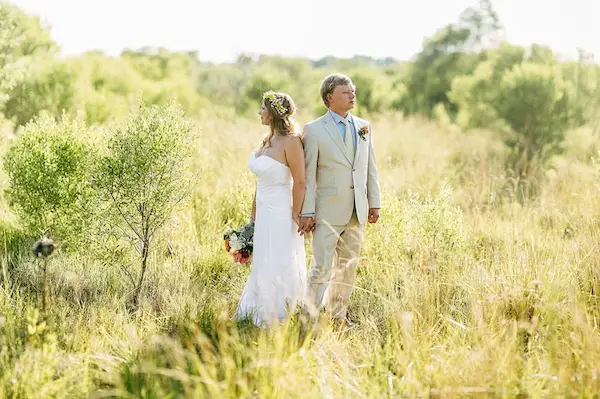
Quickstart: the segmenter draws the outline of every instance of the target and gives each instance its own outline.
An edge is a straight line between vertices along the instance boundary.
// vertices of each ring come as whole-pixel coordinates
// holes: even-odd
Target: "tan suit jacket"
[[[304,145],[306,169],[306,187],[302,214],[314,213],[317,223],[324,223],[335,226],[343,226],[349,222],[355,208],[359,224],[365,224],[368,217],[368,208],[381,208],[380,189],[373,145],[371,124],[367,121],[352,115],[357,135],[357,141],[354,159],[350,157],[334,120],[328,111],[325,115],[305,125],[304,132]],[[363,138],[358,135],[359,130],[364,126],[368,126],[368,133]]]

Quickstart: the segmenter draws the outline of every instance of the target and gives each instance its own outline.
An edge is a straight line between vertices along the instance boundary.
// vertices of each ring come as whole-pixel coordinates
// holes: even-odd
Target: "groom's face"
[[[343,85],[335,87],[333,93],[329,95],[329,103],[330,107],[347,112],[353,108],[354,108],[356,100],[355,89],[354,85]]]

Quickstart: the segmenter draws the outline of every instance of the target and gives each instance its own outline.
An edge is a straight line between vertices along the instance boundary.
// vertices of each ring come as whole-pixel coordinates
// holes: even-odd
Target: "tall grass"
[[[193,199],[163,233],[150,262],[148,278],[137,314],[128,313],[125,306],[129,288],[118,264],[103,261],[81,249],[78,253],[58,252],[49,263],[49,312],[45,315],[36,310],[39,287],[38,265],[29,253],[32,242],[12,217],[0,223],[0,397],[198,397],[325,398],[438,397],[593,397],[600,388],[598,381],[600,293],[600,239],[598,177],[589,160],[595,142],[585,129],[570,134],[568,152],[554,162],[534,199],[515,202],[514,184],[502,168],[504,153],[501,141],[489,132],[464,133],[452,128],[387,115],[375,121],[373,130],[384,198],[381,222],[367,227],[366,240],[349,314],[358,326],[350,331],[339,331],[326,320],[310,328],[294,318],[282,326],[266,331],[230,321],[249,270],[233,263],[223,249],[222,232],[226,223],[244,223],[249,215],[254,181],[246,166],[247,157],[262,138],[260,125],[249,121],[198,120],[202,134],[195,164],[201,173]],[[9,214],[3,202],[2,215]]]

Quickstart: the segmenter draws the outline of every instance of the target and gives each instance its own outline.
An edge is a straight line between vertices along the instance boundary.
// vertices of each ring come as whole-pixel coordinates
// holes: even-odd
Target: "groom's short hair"
[[[339,73],[335,73],[329,75],[325,77],[321,84],[320,91],[322,99],[326,107],[329,107],[328,95],[333,93],[336,87],[346,85],[350,85],[354,86],[352,80],[347,76],[343,74]]]

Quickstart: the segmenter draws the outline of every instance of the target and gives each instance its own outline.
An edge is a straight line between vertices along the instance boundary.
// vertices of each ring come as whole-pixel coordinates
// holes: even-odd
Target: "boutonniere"
[[[358,135],[365,141],[366,141],[366,137],[369,133],[369,129],[368,126],[364,126],[358,131]]]

